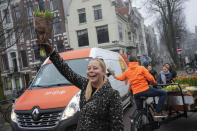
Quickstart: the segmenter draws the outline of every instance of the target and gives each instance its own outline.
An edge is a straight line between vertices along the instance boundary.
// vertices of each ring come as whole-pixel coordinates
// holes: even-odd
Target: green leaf
[[[35,16],[40,17],[41,16],[47,18],[53,18],[54,17],[54,13],[51,13],[50,10],[46,10],[45,12],[40,11],[37,7],[34,13]]]
[[[51,11],[47,10],[45,12],[45,17],[49,17],[50,16],[50,12]]]
[[[38,8],[36,8],[35,13],[34,12],[35,16],[40,16],[40,12]]]
[[[50,16],[50,18],[54,18],[54,13],[51,13]]]

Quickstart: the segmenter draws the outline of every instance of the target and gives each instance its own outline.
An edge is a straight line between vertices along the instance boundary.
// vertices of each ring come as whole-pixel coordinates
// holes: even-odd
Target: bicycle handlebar
[[[0,104],[6,102],[12,101],[16,99],[17,98],[9,98],[11,99],[2,100],[1,99]]]
[[[172,83],[168,84],[161,84],[149,85],[150,86],[163,86],[176,85],[180,85],[177,83]]]

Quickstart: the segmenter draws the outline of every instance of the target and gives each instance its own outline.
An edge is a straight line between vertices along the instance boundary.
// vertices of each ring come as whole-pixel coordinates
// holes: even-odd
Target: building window
[[[6,54],[4,54],[2,55],[2,59],[3,67],[4,71],[9,70],[8,59]]]
[[[38,0],[38,2],[39,10],[44,12],[45,10],[44,1],[42,0]]]
[[[35,39],[36,37],[36,35],[33,23],[30,23],[30,31],[31,39]]]
[[[109,37],[108,30],[108,26],[106,25],[104,26],[96,27],[97,34],[98,44],[109,42]]]
[[[14,52],[10,53],[10,54],[12,62],[12,70],[11,68],[12,72],[17,72],[18,70],[17,61],[16,56],[16,52]]]
[[[60,34],[61,32],[61,24],[59,20],[60,19],[56,17],[54,20],[53,28],[54,32],[54,34]]]
[[[34,8],[33,7],[32,2],[28,2],[30,3],[27,3],[27,11],[28,17],[33,17]]]
[[[10,13],[8,9],[7,9],[3,10],[3,11],[5,19],[6,24],[7,23],[11,23]]]
[[[0,47],[5,47],[5,40],[4,31],[0,31]]]
[[[25,51],[23,50],[24,51],[20,51],[21,56],[22,60],[22,63],[23,67],[28,67],[27,56]]]
[[[6,38],[7,42],[7,46],[11,46],[12,44],[12,30],[10,29],[8,30],[7,31],[7,37]]]
[[[53,11],[54,11],[58,9],[57,0],[50,0],[50,10]]]
[[[120,41],[123,40],[123,32],[122,29],[123,31],[122,24],[120,23],[118,23],[118,26],[119,38]]]
[[[15,6],[13,10],[14,10],[16,20],[19,20],[20,18],[20,11],[18,6],[16,6],[16,8]]]
[[[20,43],[23,43],[24,41],[24,37],[22,28],[18,28],[18,32],[16,33],[18,33],[18,37],[17,38]]]
[[[20,88],[20,84],[19,77],[15,77],[15,85],[17,90],[21,89]]]
[[[12,90],[12,85],[11,78],[7,77],[9,78],[6,78],[6,86],[7,84],[6,89],[7,90]]]
[[[30,74],[25,74],[24,79],[25,79],[26,89],[28,85],[30,80],[29,75]]]
[[[86,21],[86,15],[85,8],[81,9],[78,9],[79,23],[85,23]]]
[[[89,44],[88,33],[87,29],[83,29],[85,30],[81,30],[77,31],[78,43],[79,47],[84,46],[88,46]]]
[[[92,7],[94,8],[94,16],[95,20],[103,19],[102,18],[102,12],[101,5],[96,6]]]
[[[131,32],[128,32],[128,39],[131,40]]]
[[[40,58],[40,52],[39,52],[37,44],[33,46],[34,52],[34,58],[35,60],[39,60]]]
[[[56,43],[58,52],[64,52],[64,45],[63,40],[58,41]]]

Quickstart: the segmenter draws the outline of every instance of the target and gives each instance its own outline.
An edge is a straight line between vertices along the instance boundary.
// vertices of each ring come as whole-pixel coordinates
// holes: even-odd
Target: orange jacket
[[[119,76],[115,76],[115,78],[121,81],[128,79],[129,81],[129,86],[130,88],[133,92],[133,94],[139,93],[144,91],[148,89],[149,89],[148,83],[147,80],[153,84],[157,82],[155,80],[154,78],[148,71],[144,66],[139,66],[138,62],[130,62],[129,65],[128,69],[121,75]]]

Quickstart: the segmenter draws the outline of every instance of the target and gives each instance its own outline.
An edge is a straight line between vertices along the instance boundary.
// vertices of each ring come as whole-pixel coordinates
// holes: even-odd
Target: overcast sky
[[[187,26],[190,31],[193,32],[195,31],[195,24],[197,27],[197,0],[189,0],[189,1],[184,4],[186,4],[185,7],[185,13]],[[148,25],[152,25],[154,21],[154,19],[155,17],[150,15],[146,13],[145,9],[143,8],[142,1],[144,0],[133,0],[133,6],[137,6],[135,7],[139,8],[140,11],[142,15],[145,19],[145,24]]]

